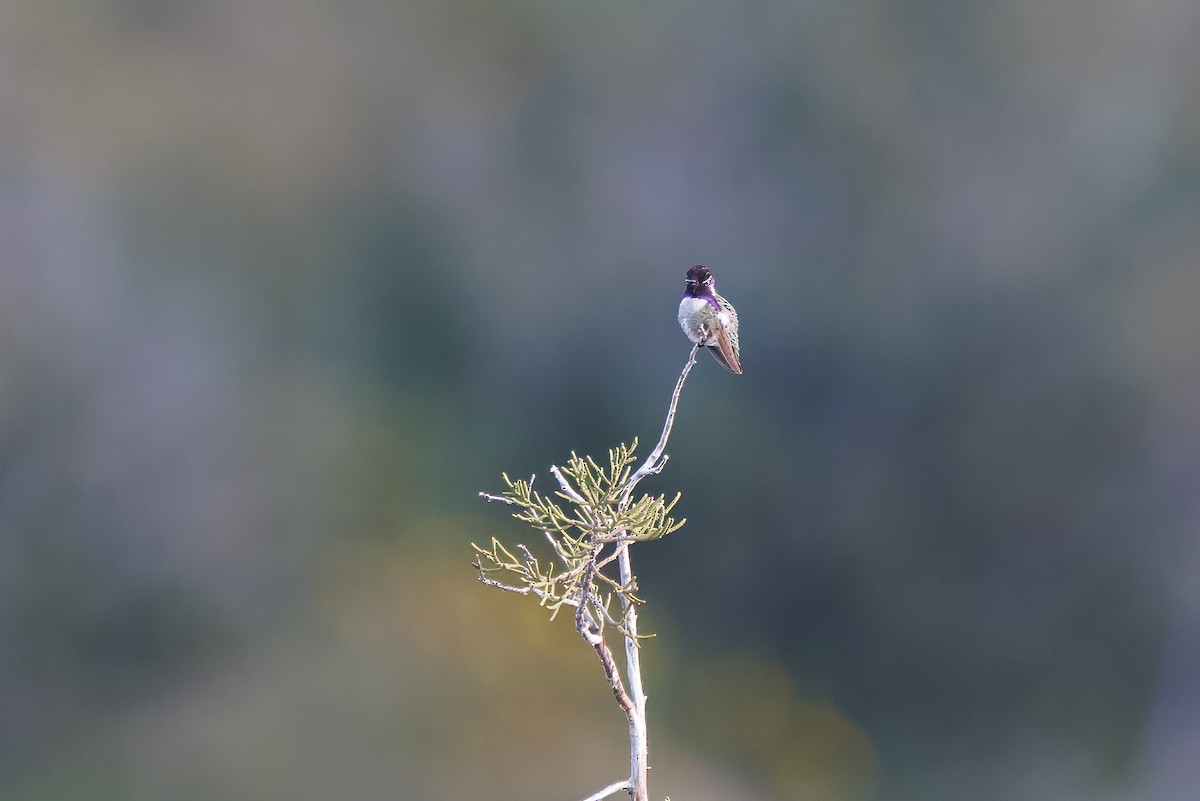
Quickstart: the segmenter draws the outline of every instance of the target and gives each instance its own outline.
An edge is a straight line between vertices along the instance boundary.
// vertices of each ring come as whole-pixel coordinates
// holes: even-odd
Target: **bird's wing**
[[[735,374],[742,374],[737,343],[724,326],[716,325],[715,333],[716,344],[708,347],[719,363]]]

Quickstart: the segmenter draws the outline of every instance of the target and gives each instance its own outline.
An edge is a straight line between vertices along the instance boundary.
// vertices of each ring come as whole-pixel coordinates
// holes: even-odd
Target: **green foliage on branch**
[[[536,597],[556,615],[564,604],[576,608],[577,623],[582,612],[590,613],[594,625],[602,626],[606,621],[622,626],[610,613],[612,597],[623,597],[632,604],[640,604],[634,580],[626,585],[603,572],[629,543],[656,540],[678,529],[687,521],[668,516],[681,495],[668,501],[664,495],[643,495],[633,502],[630,494],[636,481],[633,469],[637,440],[609,450],[607,466],[602,466],[589,456],[581,457],[573,452],[565,466],[549,468],[559,487],[550,496],[533,489],[534,478],[513,481],[506,473],[502,475],[506,490],[500,495],[481,494],[484,498],[518,507],[512,516],[544,534],[555,556],[544,563],[523,544],[510,549],[494,537],[489,548],[473,543],[480,579],[491,586]]]

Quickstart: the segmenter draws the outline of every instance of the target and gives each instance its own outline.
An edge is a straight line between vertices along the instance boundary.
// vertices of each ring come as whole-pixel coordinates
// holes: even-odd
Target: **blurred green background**
[[[580,3],[527,0],[7,0],[0,24],[0,799],[574,799],[620,778],[627,766],[625,728],[593,657],[564,620],[474,582],[469,542],[532,537],[476,492],[631,438],[653,443],[688,348],[674,317],[686,267],[706,262],[742,317],[743,378],[702,359],[684,392],[667,470],[642,487],[682,495],[683,531],[634,552],[644,596],[653,796],[747,800],[1186,799],[1200,782],[1200,112],[1200,7],[1190,0],[856,0]]]

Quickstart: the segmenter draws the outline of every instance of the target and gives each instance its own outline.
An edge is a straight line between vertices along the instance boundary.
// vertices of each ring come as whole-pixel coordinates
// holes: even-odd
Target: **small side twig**
[[[581,801],[599,801],[620,791],[629,791],[629,780],[622,780],[611,785],[584,799]]]

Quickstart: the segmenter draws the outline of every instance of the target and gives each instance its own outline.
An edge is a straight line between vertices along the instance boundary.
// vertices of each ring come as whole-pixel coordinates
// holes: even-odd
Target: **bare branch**
[[[598,801],[616,793],[622,791],[627,791],[631,788],[628,779],[615,783],[582,800],[583,801]]]
[[[639,717],[638,707],[628,693],[622,680],[621,675],[612,652],[602,634],[585,629],[580,632],[584,638],[595,650],[601,663],[602,669],[610,686],[617,704],[625,714],[631,728],[635,727],[635,722]],[[641,715],[644,721],[644,705]]]
[[[695,364],[699,345],[694,345],[673,392],[664,426],[657,444],[642,464],[629,479],[621,494],[620,508],[627,508],[634,488],[641,479],[648,475],[660,473],[665,465],[667,458],[664,453],[673,425],[682,388],[690,371]]]
[[[501,590],[522,595],[539,594],[532,586],[526,585],[522,587],[517,587],[505,584],[496,580],[488,578],[485,574],[485,571],[477,556],[476,561],[479,581],[487,586],[493,587]]]
[[[555,465],[550,468],[551,473],[556,479],[564,495],[576,503],[582,505],[586,505],[587,501],[573,488],[563,475],[559,467]]]

